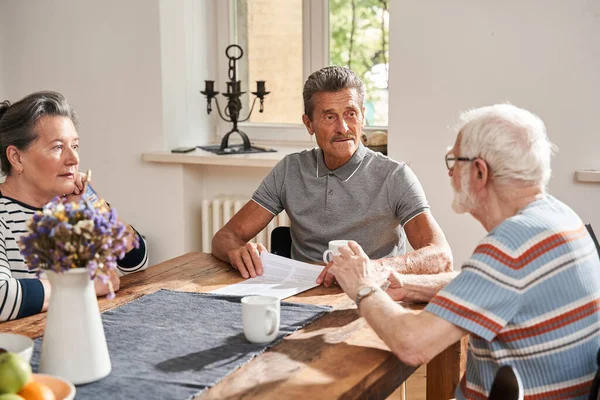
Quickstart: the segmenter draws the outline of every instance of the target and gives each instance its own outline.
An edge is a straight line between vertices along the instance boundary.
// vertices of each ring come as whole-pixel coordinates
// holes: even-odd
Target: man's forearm
[[[439,274],[437,273],[452,271],[452,257],[451,250],[445,246],[429,245],[400,256],[380,259],[376,261],[382,265],[387,266],[400,273],[405,274]]]
[[[385,342],[401,361],[409,365],[417,366],[425,362],[422,353],[419,349],[418,342],[418,335],[414,335],[420,330],[413,329],[412,323],[416,317],[415,312],[405,308],[394,302],[382,290],[377,290],[377,292],[363,300],[360,305],[360,313],[381,339]]]
[[[396,273],[396,279],[400,282],[401,286],[399,290],[402,294],[402,301],[419,302],[428,302],[442,289],[452,280],[457,276],[459,272],[454,271],[437,274],[419,275],[406,275]]]
[[[436,355],[458,340],[468,332],[435,315],[426,311],[417,312],[407,309],[396,303],[388,296],[379,289],[374,293],[360,302],[360,313],[377,334],[403,363],[413,366],[426,364]]]
[[[229,232],[221,230],[213,237],[212,244],[212,254],[219,259],[228,263],[231,263],[229,256],[229,252],[238,248],[245,245],[245,242]]]

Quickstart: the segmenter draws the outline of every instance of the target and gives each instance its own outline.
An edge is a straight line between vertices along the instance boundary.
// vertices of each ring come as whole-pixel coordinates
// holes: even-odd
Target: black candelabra
[[[256,92],[250,92],[255,96],[250,110],[246,118],[240,120],[240,113],[243,107],[240,99],[242,95],[246,93],[241,91],[241,81],[237,80],[237,61],[241,59],[244,53],[241,47],[235,44],[227,47],[225,52],[229,62],[227,89],[227,93],[221,93],[227,100],[227,105],[222,113],[217,96],[219,92],[214,90],[214,80],[205,80],[205,90],[200,93],[206,96],[207,102],[207,113],[210,114],[212,110],[212,100],[214,99],[217,106],[218,114],[224,121],[233,123],[233,127],[222,139],[220,146],[210,146],[202,147],[203,149],[213,151],[219,154],[225,154],[249,152],[265,151],[265,149],[253,148],[247,135],[242,131],[238,129],[238,123],[247,121],[250,117],[253,111],[257,98],[260,102],[259,113],[264,112],[264,97],[270,93],[265,88],[265,81],[257,81]],[[235,148],[228,146],[229,138],[232,133],[238,133],[241,137],[243,141],[243,148]],[[233,48],[239,50],[239,55],[235,56],[230,53]]]

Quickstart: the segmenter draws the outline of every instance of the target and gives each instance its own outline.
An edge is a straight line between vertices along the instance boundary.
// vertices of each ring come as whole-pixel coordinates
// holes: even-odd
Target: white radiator
[[[210,200],[206,199],[202,201],[201,217],[202,229],[202,252],[211,253],[211,244],[214,234],[231,219],[231,217],[241,209],[246,204],[248,200],[221,198]],[[249,242],[262,243],[270,252],[270,240],[271,232],[275,227],[282,226],[290,226],[289,219],[284,210],[272,220],[266,228]]]

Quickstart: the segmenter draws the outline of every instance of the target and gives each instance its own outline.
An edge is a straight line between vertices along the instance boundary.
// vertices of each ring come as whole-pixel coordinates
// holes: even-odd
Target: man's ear
[[[20,150],[14,145],[7,146],[6,153],[7,157],[12,166],[12,169],[18,174],[22,173],[24,168],[23,166],[21,154]]]
[[[362,126],[366,126],[366,113],[365,115],[366,110],[365,107],[362,107]]]
[[[489,169],[487,163],[483,160],[478,158],[473,161],[475,168],[473,168],[475,175],[473,181],[478,189],[481,189],[486,186],[489,179]]]
[[[302,117],[303,122],[309,134],[312,135],[314,134],[314,130],[313,127],[312,122],[307,114],[304,114]]]

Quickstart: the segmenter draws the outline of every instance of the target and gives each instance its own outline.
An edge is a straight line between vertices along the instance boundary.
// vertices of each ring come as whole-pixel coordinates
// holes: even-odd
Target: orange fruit
[[[56,400],[55,396],[51,389],[47,386],[41,383],[33,381],[29,381],[17,394],[21,396],[26,400]]]

